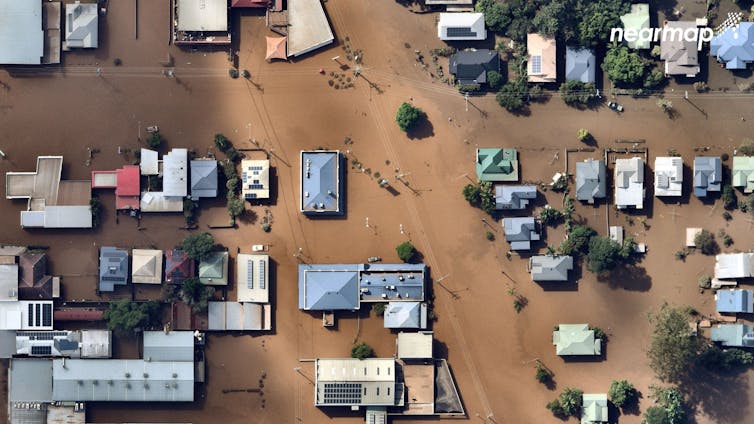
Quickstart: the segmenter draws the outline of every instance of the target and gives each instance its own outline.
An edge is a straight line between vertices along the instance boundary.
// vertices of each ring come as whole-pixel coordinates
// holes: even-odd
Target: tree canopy
[[[596,235],[596,231],[590,227],[582,225],[577,225],[572,228],[567,237],[561,244],[559,248],[560,252],[565,255],[576,255],[586,253],[588,250],[590,239]]]
[[[208,302],[214,296],[214,288],[203,284],[200,281],[198,277],[190,277],[185,280],[181,286],[180,293],[181,300],[189,306],[191,307],[194,312],[202,312],[207,310]]]
[[[620,264],[622,260],[626,259],[630,256],[631,252],[613,240],[607,237],[596,236],[591,238],[589,242],[588,252],[586,256],[586,264],[588,269],[595,274],[603,274],[613,269]]]
[[[374,356],[374,351],[370,346],[365,343],[361,342],[353,346],[351,353],[351,357],[358,359],[364,359]]]
[[[413,261],[418,253],[416,249],[410,241],[406,241],[396,246],[396,251],[400,259],[404,262],[409,263]]]
[[[650,323],[654,325],[650,346],[647,352],[651,368],[655,371],[657,377],[664,381],[678,381],[688,373],[702,347],[702,340],[698,337],[691,334],[689,327],[690,312],[688,308],[680,307],[673,307],[665,304],[655,313],[650,315]]]
[[[713,234],[704,229],[697,233],[694,238],[695,247],[699,249],[703,254],[708,255],[715,255],[719,251],[719,247],[717,243]]]
[[[488,86],[492,89],[497,90],[502,86],[503,80],[503,76],[499,72],[492,70],[487,71],[487,82]]]
[[[646,62],[637,54],[631,51],[625,46],[612,46],[607,52],[602,67],[612,82],[618,86],[634,86],[638,85],[643,81],[646,71]]]
[[[610,399],[616,407],[628,406],[634,403],[637,399],[638,394],[633,385],[626,380],[614,380],[611,384],[608,393]]]
[[[181,245],[182,250],[184,250],[190,258],[197,260],[206,259],[215,248],[215,241],[211,234],[207,232],[200,233],[189,234],[183,241]]]
[[[155,302],[135,302],[126,299],[119,301],[110,303],[107,310],[103,313],[108,329],[126,334],[138,328],[143,328],[151,325],[159,320],[159,314],[160,310],[159,303]]]
[[[622,27],[620,16],[629,12],[630,4],[630,0],[578,0],[577,2],[575,15],[578,21],[577,29],[579,45],[586,47],[593,47],[600,43],[608,40],[611,28]]]
[[[525,83],[523,84],[511,81],[509,81],[503,85],[496,95],[496,99],[499,105],[503,107],[510,112],[518,112],[522,110],[525,104],[524,99],[527,96],[528,88]]]
[[[565,103],[571,106],[582,107],[587,106],[596,100],[596,86],[592,83],[584,83],[580,81],[571,80],[561,84],[559,90],[560,94]]]
[[[581,413],[581,410],[583,401],[582,397],[584,391],[568,387],[567,387],[561,393],[559,397],[560,404],[563,410],[566,415],[576,415]]]
[[[396,121],[403,132],[407,132],[416,126],[417,123],[426,116],[422,110],[404,101],[399,108],[396,115]]]
[[[464,197],[472,206],[477,207],[490,214],[494,212],[496,206],[494,193],[490,182],[479,182],[476,184],[467,184],[463,189],[463,193]]]

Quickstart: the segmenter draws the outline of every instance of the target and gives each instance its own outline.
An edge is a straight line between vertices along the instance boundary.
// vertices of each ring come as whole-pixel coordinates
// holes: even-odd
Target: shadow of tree
[[[411,128],[407,131],[407,135],[409,139],[423,139],[429,137],[434,136],[434,128],[432,122],[425,118],[418,122]]]
[[[697,411],[702,411],[710,417],[713,422],[720,424],[730,424],[746,422],[746,417],[750,398],[748,390],[748,379],[744,370],[723,372],[712,372],[696,366],[694,370],[681,384],[680,388],[687,397],[687,404],[690,408],[689,417],[693,416]],[[690,418],[689,422],[697,422],[692,418]]]
[[[607,282],[609,287],[615,289],[622,289],[632,291],[648,291],[652,286],[652,278],[647,273],[645,268],[633,265],[628,265],[612,270],[610,273],[603,276],[598,276],[599,281]]]

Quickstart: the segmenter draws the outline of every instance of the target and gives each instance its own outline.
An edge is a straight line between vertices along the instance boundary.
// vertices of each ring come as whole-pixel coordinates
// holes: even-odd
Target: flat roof
[[[188,150],[184,148],[175,148],[163,157],[163,192],[165,196],[172,197],[183,197],[187,196],[188,164]]]
[[[19,266],[15,264],[0,264],[0,301],[14,301],[18,300]]]
[[[237,302],[244,302],[267,303],[269,300],[269,256],[257,254],[238,254],[236,259],[237,271],[236,275],[237,293]]]
[[[299,56],[334,42],[334,36],[326,15],[323,4],[320,0],[288,0],[288,46],[287,48],[288,56]]]
[[[42,0],[0,0],[0,50],[0,64],[40,64],[44,55],[44,32],[42,28]]]
[[[183,197],[173,196],[168,196],[163,192],[142,192],[139,207],[142,212],[183,212]]]
[[[224,331],[228,330],[241,331],[250,331],[271,330],[271,308],[269,304],[263,304],[244,302],[222,302],[212,301],[208,303],[208,330],[215,331]]]
[[[52,360],[46,359],[11,359],[9,369],[9,387],[8,400],[12,402],[49,402],[53,400],[52,393],[53,392],[52,383],[53,367]]]
[[[397,339],[397,357],[400,359],[429,359],[433,358],[433,332],[429,331],[421,331],[419,332],[399,332]]]
[[[228,31],[228,4],[227,0],[176,0],[177,19],[177,29],[181,31]]]
[[[152,361],[193,361],[194,357],[194,336],[192,331],[172,331],[168,332],[160,331],[145,331],[143,339],[143,357]]]

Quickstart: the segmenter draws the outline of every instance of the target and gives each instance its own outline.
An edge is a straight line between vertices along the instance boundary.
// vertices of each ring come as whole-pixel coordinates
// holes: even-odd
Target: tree
[[[651,367],[662,381],[677,381],[687,374],[702,346],[701,339],[691,334],[688,323],[690,318],[689,308],[674,307],[664,304],[656,313],[649,315],[650,323],[654,325],[650,346],[647,353]]]
[[[512,113],[519,112],[524,108],[524,99],[528,92],[528,90],[525,84],[520,84],[510,81],[503,85],[496,95],[496,99],[499,105]]]
[[[416,126],[420,120],[426,117],[426,114],[420,109],[404,101],[399,108],[396,115],[396,121],[401,130],[407,132]]]
[[[657,405],[664,409],[666,416],[666,421],[663,423],[672,424],[679,424],[685,422],[685,413],[684,396],[676,387],[664,387],[650,386],[650,393],[649,397],[653,399]]]
[[[669,424],[667,414],[664,408],[660,406],[655,405],[649,407],[645,412],[642,420],[642,424]]]
[[[695,247],[699,249],[703,254],[708,255],[714,255],[719,251],[719,247],[712,233],[704,229],[697,233],[694,238]]]
[[[92,197],[90,200],[89,205],[92,216],[92,225],[94,228],[98,227],[101,222],[102,210],[103,210],[101,202],[98,197]]]
[[[238,70],[235,68],[229,68],[228,73],[231,78],[234,79],[238,78],[239,74]]]
[[[475,6],[475,10],[478,12],[484,13],[485,23],[490,30],[497,32],[504,32],[510,24],[511,20],[511,17],[509,13],[510,6],[505,3],[494,0],[478,0]]]
[[[572,14],[579,17],[577,28],[579,43],[582,46],[593,47],[603,42],[607,41],[612,28],[621,27],[620,16],[629,12],[630,1],[626,0],[581,0],[577,2],[576,12]]]
[[[577,255],[581,253],[586,253],[588,250],[589,242],[592,237],[596,235],[596,231],[590,227],[582,225],[578,225],[573,227],[567,238],[561,244],[559,248],[560,252],[565,255]]]
[[[590,141],[593,140],[593,136],[591,134],[587,129],[581,128],[577,131],[577,136],[578,140],[585,143]]]
[[[214,141],[215,145],[220,151],[225,152],[228,148],[232,147],[230,142],[223,134],[219,133],[217,133],[214,137]]]
[[[180,297],[182,301],[192,308],[195,313],[206,311],[208,306],[208,301],[214,296],[214,288],[203,284],[200,281],[198,277],[190,277],[185,280],[181,286],[180,291]]]
[[[535,377],[538,382],[545,384],[550,383],[552,379],[552,372],[540,363],[537,363],[536,368],[536,372]]]
[[[574,416],[581,413],[582,404],[583,400],[583,391],[577,389],[566,387],[560,395],[559,400],[561,405],[566,415],[572,415]]]
[[[745,156],[754,156],[754,140],[753,140],[749,138],[744,138],[740,146],[738,147],[737,152],[738,153]]]
[[[481,209],[490,214],[495,210],[496,206],[495,197],[493,191],[491,182],[481,182],[481,181],[476,184],[469,184],[465,186],[462,192],[466,200],[473,206]]]
[[[737,198],[735,192],[733,188],[729,183],[723,186],[721,197],[723,204],[724,208],[728,210],[732,210],[736,209],[737,205]]]
[[[557,225],[563,218],[563,213],[560,211],[547,205],[540,212],[539,218],[542,223],[546,225]]]
[[[184,250],[190,258],[197,260],[206,259],[215,248],[215,242],[211,234],[207,232],[200,233],[189,234],[183,241],[181,245],[182,250]]]
[[[397,246],[396,249],[398,256],[403,262],[407,263],[411,263],[415,258],[418,253],[416,249],[410,241],[405,241]]]
[[[554,37],[561,29],[565,20],[570,14],[566,11],[566,5],[560,1],[551,1],[540,8],[532,21],[533,26],[534,26],[539,34],[546,37]]]
[[[618,407],[632,405],[637,399],[637,392],[633,385],[626,380],[614,380],[611,384],[608,393],[611,401]]]
[[[103,315],[109,329],[120,333],[127,334],[138,328],[144,328],[157,321],[159,317],[160,308],[158,302],[135,302],[125,299],[117,302],[111,302]]]
[[[751,365],[754,360],[752,353],[739,349],[734,348],[723,350],[714,345],[710,345],[697,358],[698,363],[709,370],[717,370],[728,371],[732,369],[745,367]]]
[[[245,201],[233,193],[227,193],[232,196],[227,197],[227,207],[230,217],[235,219],[237,217],[242,215],[245,211]]]
[[[494,90],[499,90],[502,85],[503,81],[503,76],[499,72],[492,70],[487,71],[487,83],[490,88]]]
[[[646,76],[644,82],[644,88],[651,89],[655,88],[661,85],[665,82],[665,76],[663,72],[658,69],[652,69]]]
[[[547,403],[546,408],[550,410],[554,416],[561,418],[566,418],[567,416],[559,400],[557,399],[553,399],[553,400]]]
[[[657,106],[665,113],[670,116],[672,116],[674,112],[673,105],[672,101],[662,98],[661,98],[657,100]]]
[[[365,343],[361,342],[353,346],[351,353],[351,357],[358,359],[364,359],[374,356],[374,351],[370,346]]]
[[[386,304],[384,303],[374,303],[372,308],[376,315],[379,316],[383,316],[386,308]]]
[[[156,150],[160,148],[162,144],[163,140],[158,130],[157,132],[153,132],[147,140],[146,142],[148,146],[152,149]]]
[[[639,55],[630,51],[626,46],[612,46],[607,52],[601,68],[606,72],[611,81],[618,86],[635,86],[643,81],[646,70],[646,63]]]
[[[596,100],[596,86],[592,83],[584,83],[580,81],[571,80],[561,84],[559,91],[561,97],[569,106],[580,107],[588,106]]]

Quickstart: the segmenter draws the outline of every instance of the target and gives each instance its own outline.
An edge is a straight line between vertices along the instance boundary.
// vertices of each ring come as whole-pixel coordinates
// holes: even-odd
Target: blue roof
[[[199,159],[190,161],[191,179],[191,198],[194,200],[204,197],[212,198],[217,197],[218,189],[218,168],[216,160]]]
[[[566,53],[566,80],[569,81],[573,80],[585,83],[595,83],[595,78],[596,59],[592,50],[588,49],[575,49],[567,46]]]
[[[716,56],[718,61],[726,64],[726,69],[745,69],[748,62],[754,61],[754,22],[741,22],[738,26],[729,28],[717,35],[713,37],[710,43],[710,55]]]
[[[754,312],[754,305],[752,302],[752,290],[727,290],[720,290],[716,293],[717,299],[716,305],[717,307],[717,312],[722,312],[735,313],[739,312],[750,313]]]
[[[422,329],[426,328],[426,323],[427,313],[426,306],[420,302],[389,302],[386,307],[384,313],[384,328],[391,328],[414,329]]]
[[[128,268],[128,251],[115,248],[116,247],[105,246],[100,249],[99,264],[99,290],[102,292],[111,292],[115,290],[115,285],[127,285],[129,272]]]
[[[300,210],[306,214],[342,214],[341,205],[341,178],[340,155],[339,151],[328,151],[319,150],[315,151],[301,151],[301,197]]]
[[[751,326],[743,324],[721,324],[711,329],[711,340],[715,342],[720,342],[723,346],[734,347],[741,347],[745,346],[750,347],[754,346],[754,335]]]
[[[424,300],[424,281],[427,267],[423,264],[299,264],[299,308],[305,310],[358,310],[361,301],[368,302],[398,300],[411,300],[420,301]]]

